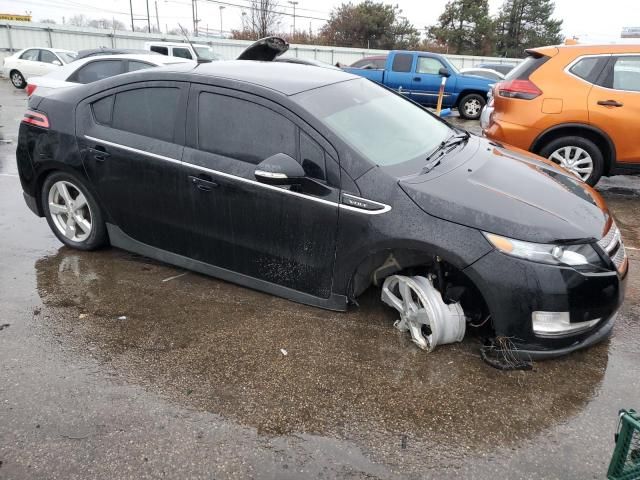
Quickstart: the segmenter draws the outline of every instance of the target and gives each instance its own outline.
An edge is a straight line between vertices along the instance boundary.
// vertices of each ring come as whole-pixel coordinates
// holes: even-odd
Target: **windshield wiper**
[[[435,150],[428,155],[426,159],[426,163],[421,172],[422,174],[427,173],[440,163],[440,158],[451,150],[451,148],[467,141],[470,137],[470,133],[465,130],[459,129],[459,133],[452,135],[438,145]]]

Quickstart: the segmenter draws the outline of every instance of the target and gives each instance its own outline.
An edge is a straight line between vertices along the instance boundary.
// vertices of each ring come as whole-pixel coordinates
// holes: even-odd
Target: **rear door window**
[[[174,140],[175,120],[179,112],[180,89],[176,87],[150,87],[124,91],[116,94],[113,110],[112,127],[116,129],[169,142]]]
[[[57,56],[51,52],[47,50],[40,50],[40,60],[41,62],[53,64],[56,61],[61,64],[61,63]]]
[[[173,56],[188,59],[192,59],[192,56],[190,52],[187,48],[178,47],[174,47],[173,50]]]
[[[30,49],[26,51],[20,56],[20,59],[25,60],[34,61],[38,61],[39,54],[40,50],[38,49]]]
[[[612,88],[618,90],[640,92],[640,55],[638,56],[623,56],[615,58],[615,63],[613,67],[613,71]]]
[[[84,84],[90,83],[117,75],[123,72],[123,60],[97,60],[86,64],[71,75],[66,81]]]
[[[257,164],[275,153],[284,153],[296,158],[296,125],[280,114],[266,107],[250,101],[228,96],[206,92],[200,92],[198,99],[197,132],[198,145],[201,150],[250,163]]]
[[[413,59],[413,54],[396,54],[393,60],[392,67],[392,71],[397,72],[410,72],[412,67]]]

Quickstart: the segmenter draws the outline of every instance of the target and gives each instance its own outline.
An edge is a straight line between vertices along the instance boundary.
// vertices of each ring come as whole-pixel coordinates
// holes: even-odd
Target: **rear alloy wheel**
[[[460,116],[466,119],[473,120],[478,119],[486,102],[483,96],[479,94],[468,94],[463,97],[460,102],[458,108]]]
[[[21,89],[25,88],[27,84],[23,76],[19,71],[15,70],[13,70],[10,74],[10,79],[15,88]]]
[[[540,154],[572,173],[579,178],[592,186],[596,184],[602,175],[604,163],[602,153],[595,143],[588,139],[582,137],[572,136],[570,137],[561,137],[549,143],[541,150]]]
[[[100,209],[90,192],[78,181],[69,175],[62,173],[55,173],[46,179],[43,188],[43,204],[46,217],[53,232],[65,245],[82,250],[92,250],[103,246],[106,242],[106,229]]]

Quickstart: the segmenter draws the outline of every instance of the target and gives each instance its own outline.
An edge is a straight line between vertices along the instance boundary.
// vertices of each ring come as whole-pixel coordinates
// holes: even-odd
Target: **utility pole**
[[[133,11],[132,4],[132,0],[130,0],[130,7],[131,21],[131,25],[132,31],[135,31],[134,26]]]
[[[226,7],[222,5],[219,6],[220,14],[220,33],[221,39],[223,36],[223,11]]]
[[[159,20],[158,9],[158,5],[157,0],[155,0],[155,10],[157,27],[158,33],[161,33],[160,25]]]
[[[296,0],[288,0],[288,3],[292,5],[293,5],[293,36],[295,36],[296,30],[296,5],[300,2]]]
[[[194,36],[197,29],[196,24],[195,4],[195,0],[192,0],[192,14],[193,28]]]
[[[194,35],[197,36],[198,36],[199,24],[200,18],[199,20],[198,9],[198,5],[197,0],[194,0],[195,12],[195,28]]]
[[[148,27],[148,31],[150,34],[151,30],[150,23],[149,4],[149,0],[146,0],[147,15]]]

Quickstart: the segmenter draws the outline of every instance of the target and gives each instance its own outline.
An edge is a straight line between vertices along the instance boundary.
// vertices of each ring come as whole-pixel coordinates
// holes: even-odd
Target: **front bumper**
[[[481,291],[490,311],[496,336],[508,337],[516,347],[520,355],[538,359],[557,357],[595,344],[608,336],[614,324],[616,314],[624,299],[627,272],[620,274],[616,271],[593,274],[580,272],[572,268],[542,264],[519,259],[494,251],[467,268],[465,272]],[[532,316],[534,311],[569,312],[571,323],[600,319],[592,328],[575,334],[550,337],[537,336],[533,329]]]

